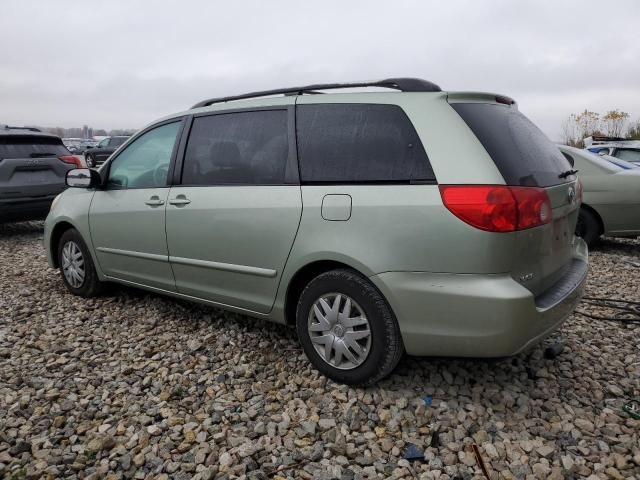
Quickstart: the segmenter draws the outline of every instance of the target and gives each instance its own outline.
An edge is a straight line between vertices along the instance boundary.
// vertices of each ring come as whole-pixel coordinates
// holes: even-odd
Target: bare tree
[[[581,140],[585,138],[593,135],[599,133],[599,125],[600,121],[599,118],[599,114],[595,112],[589,111],[586,108],[584,111],[576,115],[575,118]]]
[[[589,136],[598,133],[599,121],[599,114],[585,109],[583,112],[576,114],[571,114],[562,124],[563,140],[568,145],[580,148],[584,148],[584,139]]]
[[[576,116],[575,114],[572,114],[564,120],[561,126],[562,130],[562,140],[564,144],[571,146],[578,146],[580,139],[577,127]]]
[[[626,123],[630,115],[626,112],[620,111],[618,109],[609,111],[602,117],[601,124],[601,128],[607,136],[616,137],[621,137],[625,129]]]
[[[640,120],[637,120],[630,125],[629,125],[626,136],[627,139],[640,140]]]

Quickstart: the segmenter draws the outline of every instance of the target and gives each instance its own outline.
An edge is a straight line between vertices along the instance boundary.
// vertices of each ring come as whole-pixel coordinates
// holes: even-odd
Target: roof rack
[[[2,127],[6,130],[10,129],[15,130],[26,130],[34,132],[40,132],[42,131],[38,128],[34,127],[21,127],[6,125],[5,125]]]
[[[280,94],[288,95],[317,94],[323,93],[318,90],[370,87],[378,87],[394,89],[404,92],[440,92],[441,88],[437,85],[429,81],[417,78],[391,78],[383,80],[368,82],[342,83],[316,84],[294,87],[254,92],[232,96],[208,99],[195,104],[191,109],[205,107],[216,103],[220,103],[237,100],[262,97]]]

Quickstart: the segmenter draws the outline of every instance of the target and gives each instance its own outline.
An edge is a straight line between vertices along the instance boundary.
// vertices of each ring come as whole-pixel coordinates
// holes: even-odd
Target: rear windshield
[[[59,138],[51,137],[39,137],[35,135],[9,135],[7,136],[0,136],[0,159],[9,158],[36,158],[38,157],[68,155],[69,153],[67,149]]]
[[[545,187],[575,180],[571,175],[563,179],[559,175],[571,169],[571,165],[554,144],[534,124],[515,108],[504,105],[484,103],[453,103],[451,105],[467,124],[482,144],[493,160],[508,185]]]

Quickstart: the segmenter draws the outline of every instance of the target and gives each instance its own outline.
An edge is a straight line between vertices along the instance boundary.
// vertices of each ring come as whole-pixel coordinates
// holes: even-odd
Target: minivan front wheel
[[[62,235],[58,244],[57,255],[58,253],[58,264],[60,268],[63,282],[67,289],[73,294],[84,297],[92,297],[98,295],[103,289],[103,283],[98,278],[96,270],[91,256],[81,236],[77,230],[72,228],[65,231]]]
[[[353,385],[372,384],[386,376],[395,368],[404,351],[400,332],[394,315],[386,301],[379,292],[367,279],[350,270],[335,270],[321,274],[310,282],[301,294],[297,307],[296,316],[297,332],[305,353],[315,368],[328,377],[338,382]]]

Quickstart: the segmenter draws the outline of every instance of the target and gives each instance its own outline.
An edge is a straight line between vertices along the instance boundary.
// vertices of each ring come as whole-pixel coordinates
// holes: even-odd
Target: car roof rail
[[[309,94],[322,94],[321,90],[372,87],[388,88],[405,92],[440,92],[441,88],[437,85],[427,80],[416,78],[390,78],[385,80],[366,82],[342,83],[314,84],[303,86],[261,91],[254,92],[232,96],[213,98],[202,101],[194,105],[192,109],[209,106],[216,103],[220,103],[237,100],[263,97],[281,94],[287,96]]]
[[[21,127],[6,125],[2,127],[6,130],[25,130],[35,132],[42,132],[42,130],[38,128],[34,127]]]

